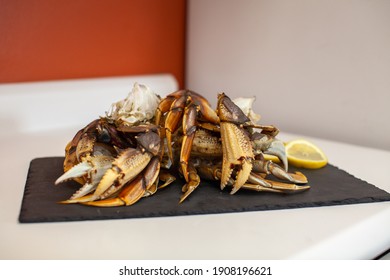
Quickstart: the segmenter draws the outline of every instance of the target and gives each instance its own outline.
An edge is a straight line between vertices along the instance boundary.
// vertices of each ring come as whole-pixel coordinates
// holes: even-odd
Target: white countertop
[[[12,128],[18,121],[10,117],[5,113],[12,102],[1,104],[0,124],[9,130],[1,132],[0,161],[1,179],[0,194],[0,259],[371,259],[390,248],[390,202],[284,210],[156,218],[50,223],[18,224],[18,219],[29,163],[35,157],[62,156],[65,145],[80,127],[73,124],[54,127],[48,123],[47,129],[38,126],[33,129],[23,129],[23,122]],[[390,193],[390,152],[304,136],[321,147],[329,157],[330,163]],[[70,93],[59,88],[61,83],[64,89],[69,89],[63,82],[51,82],[50,86],[57,86],[57,94],[63,108],[71,108],[76,101],[62,98]],[[128,82],[135,79],[115,80],[123,85],[117,88],[117,92],[124,90],[124,94],[116,96],[106,105],[105,110],[115,101],[126,96],[130,89]],[[108,83],[89,83],[88,90],[79,85],[83,92],[105,89],[108,93],[113,80],[106,80]],[[0,99],[12,90],[19,91],[19,86],[0,85]],[[45,88],[46,84],[25,84],[22,91],[30,90],[36,92]],[[171,77],[165,77],[168,87],[160,87],[162,92],[172,90],[177,86]],[[282,132],[279,138],[286,141],[299,136]],[[46,112],[39,112],[39,118],[50,118],[56,120],[56,116]],[[143,77],[135,77],[138,81],[143,82]],[[144,81],[152,83],[157,81],[147,79]],[[85,96],[80,98],[79,102],[83,103]],[[37,104],[27,102],[30,107]],[[55,97],[51,102],[57,103]],[[51,103],[44,106],[52,107]]]

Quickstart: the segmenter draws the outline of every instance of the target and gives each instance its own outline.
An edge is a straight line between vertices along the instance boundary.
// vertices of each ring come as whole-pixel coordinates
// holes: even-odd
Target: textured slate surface
[[[183,181],[178,180],[167,188],[160,190],[153,196],[142,199],[134,205],[126,207],[100,208],[76,204],[64,205],[56,202],[69,198],[72,193],[81,186],[72,181],[55,186],[54,182],[62,173],[63,157],[49,157],[47,158],[38,158],[31,161],[26,183],[19,219],[20,223],[73,221],[151,217],[188,215],[250,211],[255,211],[324,206],[390,201],[390,194],[329,164],[324,168],[316,170],[301,170],[308,178],[311,189],[302,193],[290,194],[260,193],[242,190],[233,195],[229,195],[229,190],[221,191],[217,183],[204,181],[184,203],[178,204],[181,192]]]

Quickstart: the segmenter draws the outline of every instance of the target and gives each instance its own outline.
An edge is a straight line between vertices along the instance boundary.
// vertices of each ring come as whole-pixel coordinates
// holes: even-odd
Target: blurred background
[[[216,105],[216,94],[222,91],[232,97],[245,96],[256,96],[255,110],[262,115],[261,123],[277,125],[282,131],[390,150],[390,0],[330,0],[326,1],[292,0],[115,0],[111,1],[95,0],[35,0],[0,0],[0,83],[9,83],[167,73],[174,76],[180,88],[190,88],[208,97],[212,104]]]
[[[0,82],[13,82],[66,79],[132,75],[166,73],[172,73],[183,87],[184,69],[186,1],[182,0],[115,0],[111,1],[101,0],[33,0],[0,0]]]

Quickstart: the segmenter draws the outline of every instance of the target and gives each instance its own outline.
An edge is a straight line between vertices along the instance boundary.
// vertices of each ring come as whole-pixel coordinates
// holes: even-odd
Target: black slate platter
[[[311,189],[307,191],[295,194],[260,193],[243,190],[238,191],[235,195],[230,195],[228,190],[221,191],[217,183],[213,182],[202,181],[201,185],[182,204],[178,203],[181,193],[183,181],[179,179],[168,187],[160,190],[153,196],[142,199],[134,205],[127,207],[100,208],[76,204],[66,205],[57,203],[68,198],[81,186],[72,181],[55,186],[54,182],[62,173],[63,157],[34,158],[30,164],[19,219],[20,223],[78,221],[151,217],[156,217],[203,214],[284,209],[366,203],[385,201],[390,201],[390,194],[329,164],[324,168],[316,170],[301,170],[308,178]],[[291,167],[290,171],[295,171]]]

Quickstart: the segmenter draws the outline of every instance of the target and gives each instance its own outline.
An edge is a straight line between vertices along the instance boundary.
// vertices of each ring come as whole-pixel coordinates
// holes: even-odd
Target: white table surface
[[[36,157],[62,156],[65,145],[80,127],[73,124],[54,127],[49,124],[46,129],[38,126],[33,129],[12,129],[1,133],[0,158],[1,181],[0,188],[0,259],[371,259],[390,248],[390,202],[284,210],[155,218],[49,223],[19,224],[18,219],[27,174],[30,161]],[[390,193],[390,152],[304,136],[322,148],[328,156],[331,163],[362,179],[367,181]],[[48,83],[57,89],[56,93],[64,108],[71,107],[74,100],[65,101],[60,96],[68,94],[68,83],[72,84],[73,90],[86,92],[105,88],[108,92],[112,82],[123,83],[118,92],[124,90],[124,98],[130,89],[128,83],[113,79],[103,83],[87,82],[87,90],[84,83],[74,82],[60,83]],[[10,120],[14,124],[19,122],[4,113],[13,101],[7,99],[9,92],[24,91],[39,92],[47,87],[46,82],[37,84],[24,84],[20,90],[19,85],[0,85],[0,101],[8,100],[1,105],[0,123],[6,127],[6,121]],[[168,87],[161,86],[162,91],[173,89],[177,86],[169,77],[163,77],[168,83]],[[280,138],[286,141],[302,136],[285,133],[281,133]],[[50,115],[46,112],[39,112],[40,118],[50,118],[56,121],[57,115]],[[33,102],[28,102],[24,106],[35,106]],[[145,82],[153,83],[157,81],[145,79]],[[135,77],[143,82],[144,77]],[[74,85],[80,85],[75,90]],[[23,127],[20,123],[17,128]]]

